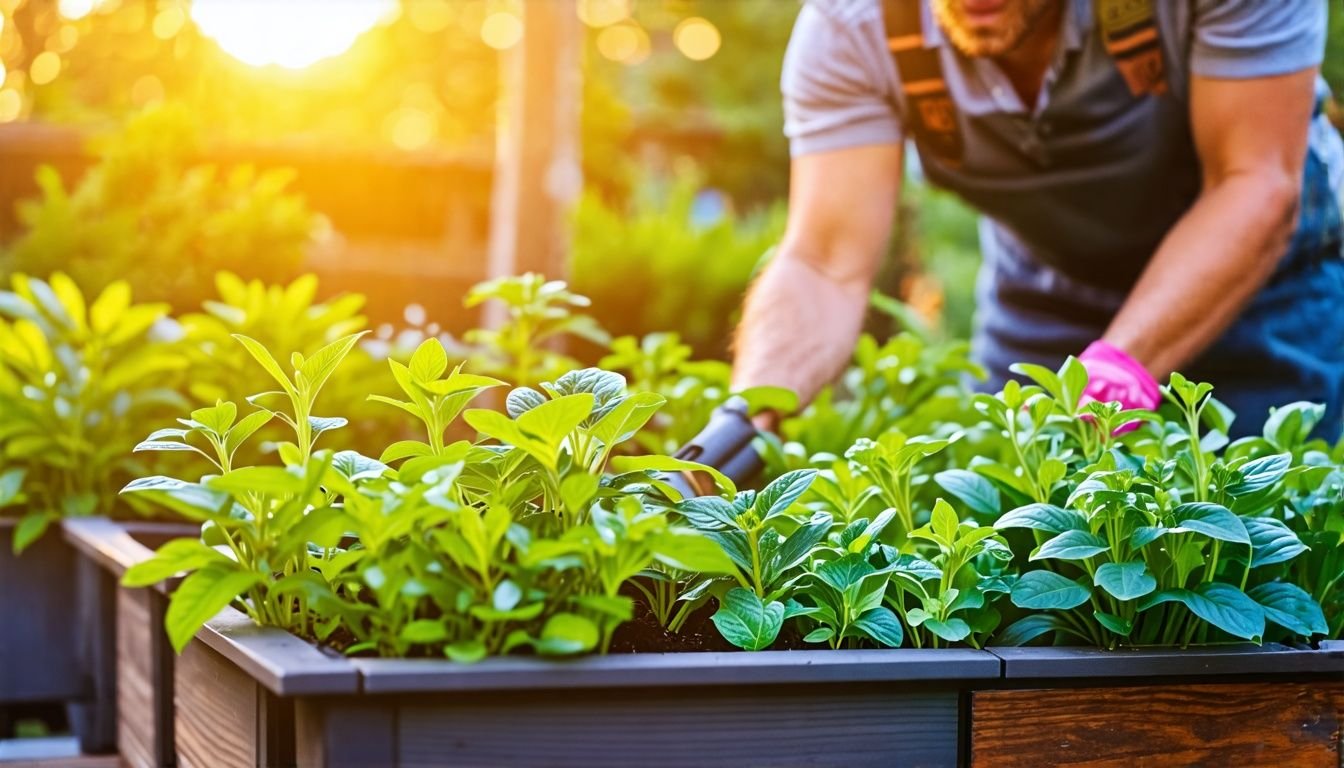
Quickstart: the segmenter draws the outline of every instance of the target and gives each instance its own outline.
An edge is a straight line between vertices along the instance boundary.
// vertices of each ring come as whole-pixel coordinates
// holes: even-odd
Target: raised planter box
[[[151,557],[156,547],[173,538],[199,535],[199,526],[184,523],[116,522],[103,518],[67,519],[63,525],[65,541],[73,548],[76,569],[80,576],[79,601],[82,610],[77,629],[77,655],[90,687],[84,702],[76,709],[75,720],[82,733],[97,734],[96,743],[83,744],[85,752],[119,750],[126,766],[174,766],[172,687],[174,657],[162,625],[172,582],[149,588],[125,588],[118,584],[126,569]]]
[[[1003,661],[1003,679],[997,689],[976,691],[971,695],[970,762],[975,767],[1066,765],[1341,765],[1341,724],[1344,720],[1344,644],[1329,642],[1314,650],[1274,645],[1192,649],[1184,651],[1047,648],[990,649]]]
[[[242,613],[226,608],[197,635],[177,663],[177,744],[182,766],[303,765],[307,766],[388,765],[553,766],[954,765],[997,766],[1167,764],[1254,765],[1340,765],[1340,726],[1344,694],[1344,644],[1326,643],[1318,650],[1271,645],[1176,651],[1102,651],[1082,649],[900,650],[612,655],[561,661],[509,657],[467,666],[436,660],[346,659],[279,630],[255,627]]]
[[[529,766],[956,765],[962,745],[962,692],[1000,677],[1001,662],[989,653],[971,650],[908,650],[639,654],[556,661],[513,657],[466,665],[434,660],[348,660],[324,651],[284,632],[256,627],[231,608],[207,624],[179,658],[176,675],[178,752],[181,766],[244,766],[295,763],[306,766],[426,765]]]
[[[49,531],[19,556],[12,552],[13,533],[18,520],[4,516],[0,521],[0,698],[0,716],[22,706],[40,703],[72,703],[85,697],[90,688],[77,663],[72,611],[76,605],[76,573],[74,552],[56,531]]]

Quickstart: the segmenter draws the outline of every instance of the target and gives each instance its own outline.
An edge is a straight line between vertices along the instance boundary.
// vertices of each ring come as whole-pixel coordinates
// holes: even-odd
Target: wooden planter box
[[[9,720],[4,715],[24,705],[39,703],[63,703],[68,705],[85,697],[90,688],[76,661],[76,638],[73,632],[72,610],[76,609],[76,573],[74,552],[54,529],[49,531],[19,556],[13,554],[11,543],[17,519],[4,517],[0,521],[0,698],[0,722]]]
[[[123,588],[118,583],[128,568],[151,557],[155,548],[173,538],[199,536],[199,526],[183,523],[115,522],[102,517],[64,520],[64,537],[73,550],[76,570],[80,574],[79,601],[82,608],[77,631],[77,656],[90,688],[75,717],[82,733],[97,734],[96,743],[81,744],[85,752],[120,750],[124,764],[135,767],[173,766],[176,760],[173,747],[172,678],[174,657],[162,624],[172,583],[159,584],[152,588]]]
[[[955,765],[960,760],[963,692],[1000,676],[1001,663],[993,654],[972,650],[795,651],[791,652],[639,654],[556,661],[514,657],[467,665],[435,660],[349,660],[320,649],[280,630],[258,628],[239,612],[228,608],[211,621],[185,650],[176,667],[178,753],[181,766],[364,766],[377,765],[550,766]]]
[[[1341,724],[1344,720],[1344,643],[1326,642],[1317,651],[1275,645],[1179,650],[1108,651],[1067,648],[989,649],[1003,661],[1003,679],[996,689],[976,690],[971,696],[970,763],[977,768],[1055,764],[1080,766],[1187,765],[1246,765],[1341,766]]]

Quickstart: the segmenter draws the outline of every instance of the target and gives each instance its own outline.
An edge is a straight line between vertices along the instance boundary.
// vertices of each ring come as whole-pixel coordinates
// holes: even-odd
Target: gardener
[[[735,384],[783,384],[809,399],[843,367],[852,350],[899,202],[904,139],[912,138],[925,177],[956,192],[983,213],[974,352],[997,389],[1017,360],[1057,367],[1067,354],[1079,354],[1091,377],[1089,395],[1149,409],[1159,404],[1158,382],[1175,370],[1216,385],[1218,397],[1239,414],[1233,433],[1257,432],[1270,407],[1301,399],[1327,404],[1326,437],[1339,435],[1344,394],[1344,268],[1339,197],[1344,148],[1321,110],[1327,93],[1318,73],[1324,47],[1326,0],[810,0],[800,13],[784,63],[782,86],[792,156],[789,222],[779,254],[753,285],[738,333]]]

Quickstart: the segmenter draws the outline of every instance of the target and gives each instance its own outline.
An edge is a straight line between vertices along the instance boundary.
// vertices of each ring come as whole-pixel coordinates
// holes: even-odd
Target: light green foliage
[[[242,270],[267,281],[287,280],[299,270],[303,253],[316,222],[303,199],[286,191],[293,174],[286,170],[258,171],[248,165],[225,170],[193,160],[200,148],[191,116],[183,110],[158,109],[129,120],[120,132],[95,144],[100,161],[87,171],[74,189],[69,189],[55,168],[46,165],[36,173],[41,196],[18,205],[18,217],[25,231],[0,257],[0,267],[42,276],[58,269],[66,271],[80,288],[90,295],[117,281],[126,280],[137,297],[170,303],[179,310],[191,310],[210,298],[206,292],[216,270]]]
[[[583,195],[574,212],[572,270],[574,290],[593,298],[597,320],[614,332],[641,336],[674,328],[699,357],[724,356],[742,296],[758,264],[783,234],[783,205],[753,216],[738,217],[727,212],[711,221],[697,221],[693,210],[702,186],[694,175],[684,175],[665,184],[651,183],[638,190],[628,206],[610,205],[593,190]]]
[[[0,460],[1,497],[22,516],[14,537],[14,550],[23,550],[60,516],[116,513],[116,488],[147,468],[131,452],[145,420],[159,418],[186,406],[176,389],[185,361],[160,325],[169,310],[164,304],[133,304],[130,287],[124,282],[113,283],[89,302],[70,278],[59,272],[46,281],[15,274],[9,291],[0,291]]]
[[[533,386],[579,366],[570,358],[551,349],[551,344],[571,338],[605,345],[610,338],[593,316],[577,311],[588,308],[591,303],[587,297],[571,292],[563,281],[548,281],[540,275],[529,273],[520,276],[495,278],[474,286],[464,300],[468,308],[494,302],[493,310],[501,313],[503,321],[490,329],[473,329],[464,337],[474,348],[469,362],[471,370],[499,377],[516,386]]]

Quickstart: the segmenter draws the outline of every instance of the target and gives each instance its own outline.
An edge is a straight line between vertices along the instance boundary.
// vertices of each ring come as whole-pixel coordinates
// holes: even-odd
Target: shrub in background
[[[317,221],[302,197],[286,192],[293,173],[283,170],[258,171],[248,165],[225,170],[195,161],[199,148],[193,118],[180,110],[164,109],[147,112],[127,122],[123,130],[93,143],[98,160],[72,189],[53,167],[44,166],[36,173],[41,196],[18,204],[18,216],[24,232],[0,257],[0,270],[42,275],[65,270],[84,293],[95,293],[117,280],[126,280],[137,298],[169,302],[176,310],[193,310],[210,298],[214,273],[225,268],[272,283],[296,277]]]

